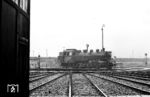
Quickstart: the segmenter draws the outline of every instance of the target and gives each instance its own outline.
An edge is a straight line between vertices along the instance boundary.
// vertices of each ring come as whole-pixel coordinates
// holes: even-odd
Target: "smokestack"
[[[86,44],[87,50],[88,53],[89,44]]]

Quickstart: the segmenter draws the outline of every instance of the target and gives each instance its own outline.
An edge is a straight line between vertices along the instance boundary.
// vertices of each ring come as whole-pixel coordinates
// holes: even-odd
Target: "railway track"
[[[150,95],[150,87],[149,83],[144,83],[139,81],[126,78],[113,76],[104,75],[94,74],[87,74],[91,76],[92,76],[106,80],[110,81],[114,83],[119,84],[123,86],[127,87],[135,91],[138,91],[136,92],[144,95]]]
[[[108,76],[120,79],[132,82],[139,84],[145,85],[149,87],[150,87],[150,80],[146,78],[143,78],[131,76],[127,76],[113,75],[108,75]]]
[[[97,73],[95,74],[106,75],[111,77],[118,78],[124,80],[130,81],[133,82],[138,83],[149,86],[150,88],[150,78],[146,78],[134,76],[126,75],[122,75],[119,73],[114,73],[116,74],[110,73],[107,74],[106,72],[105,74],[101,73]]]
[[[139,80],[150,81],[150,78],[141,77],[137,76],[129,75],[123,75],[119,74],[121,75],[117,74],[113,74],[113,76],[118,76],[127,78],[131,78]]]
[[[29,88],[30,92],[31,93],[37,89],[38,89],[43,86],[56,80],[63,76],[67,75],[65,74],[58,74],[54,75],[47,77],[43,79],[39,79],[38,81],[35,81],[29,84]]]
[[[45,74],[33,77],[29,78],[29,83],[31,83],[39,80],[47,77],[50,76],[57,74],[58,73],[47,73],[49,74]]]
[[[113,74],[118,75],[118,74],[124,76],[129,76],[133,77],[134,76],[136,78],[140,78],[146,80],[150,80],[150,71],[146,70],[148,71],[124,71],[120,69],[120,72],[116,72],[114,73],[113,71]]]
[[[105,93],[94,83],[84,74],[83,74],[86,79],[92,84],[90,85],[93,85],[95,89],[99,92],[100,96],[104,97],[108,97],[109,96]]]
[[[72,95],[73,97],[76,96],[74,97],[78,96],[76,97],[80,96],[84,96],[97,97],[107,97],[107,95],[106,95],[101,91],[102,90],[98,88],[97,85],[96,85],[92,82],[91,81],[91,80],[87,78],[84,74],[80,73],[76,73],[72,75]]]
[[[130,80],[126,78],[125,77],[121,79],[121,76],[120,78],[116,76],[112,77],[114,76],[101,75],[94,73],[80,72],[80,73],[68,71],[68,72],[63,73],[59,73],[45,77],[35,81],[34,82],[30,84],[30,97],[37,97],[46,96],[51,97],[55,96],[66,97],[78,97],[82,96],[95,97],[106,97],[115,96],[134,95],[150,95],[150,87],[137,81],[135,82],[134,80]],[[132,86],[131,84],[132,82]],[[134,82],[134,86],[133,84]],[[141,87],[143,88],[140,88]]]
[[[34,75],[30,75],[29,78],[32,78],[44,75],[47,75],[45,74],[36,74]]]
[[[40,76],[50,73],[48,72],[41,72],[37,71],[39,72],[36,71],[32,72],[34,71],[30,71],[30,73],[28,74],[30,74],[29,78],[31,78]]]
[[[80,96],[78,95],[83,96],[89,96],[93,97],[92,96],[96,97],[94,96],[101,97],[108,97],[103,93],[102,92],[95,84],[94,84],[83,74],[78,73],[72,74],[74,73],[66,73],[68,74],[61,75],[52,79],[47,82],[45,82],[42,84],[35,87],[31,89],[30,90],[30,97],[37,95],[37,93],[40,95],[46,96],[44,95],[48,92],[45,91],[49,91],[49,89],[53,87],[53,90],[55,90],[55,87],[58,87],[57,85],[65,81],[65,82],[67,86],[66,86],[61,89],[68,90],[63,92],[65,93],[62,93],[62,96],[66,95],[66,97],[69,97]],[[63,90],[58,90],[60,91],[55,92],[53,95],[57,96],[61,94],[61,93],[58,92]],[[49,92],[49,95],[47,94],[49,97],[52,93],[53,92]],[[63,77],[67,77],[63,80],[62,79]],[[57,81],[60,80],[57,84],[55,82]],[[39,92],[43,92],[44,93],[39,93]],[[50,85],[47,84],[52,84]],[[45,89],[47,88],[48,90]],[[62,86],[58,86],[60,87]],[[68,89],[65,89],[66,88]]]

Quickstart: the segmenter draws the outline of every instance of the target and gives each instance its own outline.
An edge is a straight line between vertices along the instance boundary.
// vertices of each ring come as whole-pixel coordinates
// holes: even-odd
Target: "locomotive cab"
[[[78,51],[75,49],[67,49],[64,51],[59,53],[58,59],[60,60],[61,65],[66,65],[66,66],[72,63],[74,63],[74,60],[72,60],[73,56],[77,55]]]
[[[74,56],[76,53],[76,49],[67,49],[67,50],[63,52],[63,56]]]

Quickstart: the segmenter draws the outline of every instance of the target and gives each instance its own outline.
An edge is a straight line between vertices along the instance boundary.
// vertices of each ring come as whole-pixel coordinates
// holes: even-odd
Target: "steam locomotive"
[[[84,49],[82,53],[81,50],[73,49],[67,49],[62,52],[59,53],[58,59],[60,62],[62,67],[71,68],[95,68],[100,69],[98,68],[112,69],[116,66],[116,62],[115,61],[112,57],[111,51],[105,51],[104,45],[103,44],[104,42],[103,37],[104,39],[103,34],[103,27],[105,27],[104,23],[102,26],[102,47],[101,52],[98,48],[95,53],[94,51],[93,53],[93,50],[90,50],[88,53],[88,49],[89,45],[88,44],[86,45],[87,47],[85,51]]]
[[[80,51],[82,50],[72,49],[67,49],[62,52],[59,53],[58,59],[60,62],[62,67],[69,68],[95,68],[100,69],[98,68],[113,69],[111,68],[115,67],[115,62],[111,56],[112,56],[111,53],[111,51],[105,51],[104,47],[101,51],[98,49],[96,49],[96,52],[93,52],[93,50],[90,50],[89,53],[87,48],[87,50],[83,50],[83,52]]]

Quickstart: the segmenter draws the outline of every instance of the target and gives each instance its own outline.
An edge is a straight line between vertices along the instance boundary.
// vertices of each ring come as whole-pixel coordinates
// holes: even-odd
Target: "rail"
[[[91,76],[92,76],[106,80],[110,81],[114,83],[119,84],[123,86],[127,87],[136,91],[137,91],[142,94],[150,95],[150,91],[146,91],[146,90],[134,87],[129,85],[130,84],[121,83],[118,81],[111,80],[103,77],[98,76],[91,74],[87,74]]]
[[[69,79],[69,97],[72,97],[72,72],[70,72],[69,77],[70,81]]]
[[[84,74],[82,75],[89,81],[92,86],[94,86],[94,87],[98,92],[101,96],[108,97],[99,87],[95,84]]]
[[[53,82],[62,77],[68,74],[66,73],[61,75],[60,75],[57,77],[55,77],[48,81],[42,84],[35,87],[31,89],[30,90],[30,94],[37,89],[38,89],[43,86],[49,83]]]

